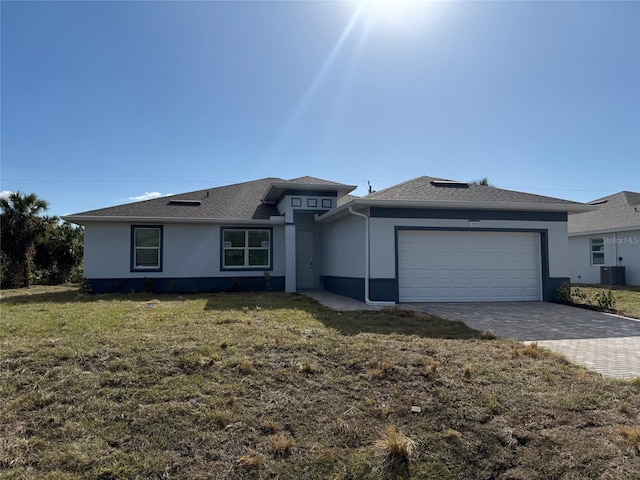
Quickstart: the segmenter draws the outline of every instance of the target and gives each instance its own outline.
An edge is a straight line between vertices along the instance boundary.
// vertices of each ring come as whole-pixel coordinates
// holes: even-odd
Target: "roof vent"
[[[469,184],[464,182],[451,181],[445,180],[439,180],[435,181],[435,180],[430,182],[433,186],[437,187],[460,188],[469,188]]]
[[[168,202],[169,205],[190,206],[198,206],[202,205],[200,200],[178,199],[173,199]]]

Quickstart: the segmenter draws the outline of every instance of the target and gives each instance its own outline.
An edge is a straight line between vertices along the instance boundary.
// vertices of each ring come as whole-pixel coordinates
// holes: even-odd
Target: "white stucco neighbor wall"
[[[640,285],[640,230],[621,232],[611,232],[596,234],[573,236],[569,237],[569,245],[570,275],[572,283],[600,284],[600,265],[591,265],[591,239],[604,239],[605,266],[612,266],[621,265],[626,267],[626,285]],[[622,262],[618,261],[618,257],[622,257]]]
[[[469,220],[455,219],[376,218],[375,218],[371,218],[370,232],[371,244],[371,278],[395,278],[396,261],[395,256],[395,227],[432,227],[455,228],[470,228]],[[549,277],[569,277],[567,226],[566,222],[491,220],[480,220],[474,228],[519,229],[548,230]]]
[[[321,237],[322,252],[321,257],[321,275],[328,276],[360,278],[364,278],[365,273],[364,246],[365,219],[354,216],[347,216],[333,223],[322,224]]]
[[[85,242],[84,275],[88,278],[178,278],[255,276],[257,271],[221,270],[220,266],[221,252],[219,225],[192,224],[163,224],[163,272],[130,272],[131,244],[131,224],[119,223],[87,223],[85,227]],[[273,245],[272,256],[273,269],[269,274],[273,276],[284,276],[284,226],[274,226],[272,240]]]

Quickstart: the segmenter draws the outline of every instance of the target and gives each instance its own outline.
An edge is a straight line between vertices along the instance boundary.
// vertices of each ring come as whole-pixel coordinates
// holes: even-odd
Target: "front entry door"
[[[298,231],[296,234],[296,285],[297,289],[310,289],[317,288],[315,274],[315,270],[313,254],[313,232],[305,231]]]

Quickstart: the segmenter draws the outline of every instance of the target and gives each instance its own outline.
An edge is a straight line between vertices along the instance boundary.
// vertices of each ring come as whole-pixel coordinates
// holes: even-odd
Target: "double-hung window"
[[[590,243],[591,265],[604,265],[604,240],[600,238],[601,239],[591,239]]]
[[[228,228],[222,230],[222,258],[223,268],[228,269],[269,269],[271,266],[271,229],[248,229]]]
[[[162,267],[162,226],[132,226],[132,238],[131,271],[161,271]]]

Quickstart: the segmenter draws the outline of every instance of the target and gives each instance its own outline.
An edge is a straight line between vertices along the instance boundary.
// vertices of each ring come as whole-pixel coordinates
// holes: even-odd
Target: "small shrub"
[[[557,299],[564,302],[570,302],[572,301],[571,294],[571,288],[568,282],[563,282],[561,286],[557,289]]]
[[[616,302],[615,298],[611,290],[606,291],[602,290],[602,291],[596,293],[594,297],[595,303],[599,308],[606,310],[613,310],[615,306]]]

